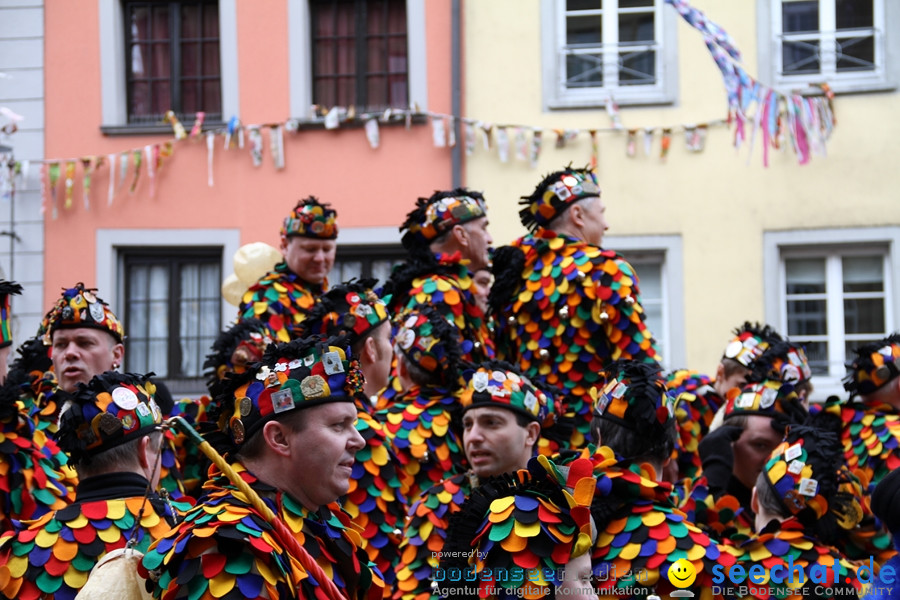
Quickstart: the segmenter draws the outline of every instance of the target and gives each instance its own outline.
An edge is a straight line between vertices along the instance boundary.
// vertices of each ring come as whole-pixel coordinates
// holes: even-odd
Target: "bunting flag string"
[[[164,118],[173,128],[173,138],[162,145],[155,144],[98,157],[94,155],[31,161],[42,165],[41,182],[43,209],[50,203],[54,220],[58,215],[58,182],[63,178],[66,210],[71,208],[78,166],[80,173],[85,209],[89,209],[92,178],[103,166],[109,169],[108,206],[126,184],[129,168],[133,172],[129,192],[134,195],[143,169],[147,170],[151,198],[155,195],[160,168],[164,159],[173,155],[174,143],[206,137],[208,182],[213,187],[213,146],[216,136],[223,136],[223,149],[243,148],[246,133],[253,166],[260,167],[263,162],[263,128],[268,129],[272,164],[277,171],[285,168],[284,131],[301,136],[308,122],[336,130],[343,123],[361,123],[370,146],[375,150],[381,146],[380,123],[404,123],[408,128],[414,119],[427,119],[431,122],[433,146],[440,148],[454,147],[457,119],[460,124],[466,156],[474,155],[480,134],[484,151],[496,153],[501,163],[509,162],[511,149],[515,158],[536,168],[542,149],[543,126],[511,123],[496,124],[477,119],[419,110],[415,106],[407,110],[391,109],[376,113],[357,113],[354,107],[314,108],[310,121],[291,119],[285,121],[245,125],[234,115],[223,128],[203,130],[204,114],[197,113],[189,135],[172,110]],[[728,99],[728,118],[698,123],[631,128],[624,126],[621,110],[610,95],[605,109],[611,126],[583,128],[551,128],[557,149],[569,147],[586,133],[590,144],[590,163],[595,170],[600,163],[600,134],[624,135],[626,157],[636,158],[641,137],[645,156],[653,156],[654,136],[660,136],[659,158],[665,160],[671,149],[672,135],[683,132],[686,152],[699,153],[704,152],[709,131],[715,127],[734,128],[733,144],[739,149],[746,144],[750,154],[760,138],[763,166],[769,166],[770,150],[792,149],[801,165],[808,163],[813,155],[825,155],[827,141],[836,124],[833,103],[834,95],[826,84],[818,84],[820,95],[783,94],[756,81],[740,65],[740,53],[727,33],[683,0],[664,0],[676,8],[689,23],[701,32],[715,62],[722,72]]]
[[[739,149],[748,138],[746,127],[750,125],[749,150],[752,151],[758,128],[763,130],[763,165],[768,166],[769,146],[780,147],[780,138],[785,133],[781,120],[788,120],[786,132],[800,165],[808,163],[812,154],[825,155],[825,143],[830,136],[836,121],[832,104],[833,94],[826,83],[817,84],[823,94],[813,97],[797,93],[783,94],[759,82],[744,69],[740,52],[727,32],[708,18],[686,0],[664,0],[677,10],[684,20],[702,34],[706,46],[722,74],[727,96],[728,122],[735,125],[734,146]]]

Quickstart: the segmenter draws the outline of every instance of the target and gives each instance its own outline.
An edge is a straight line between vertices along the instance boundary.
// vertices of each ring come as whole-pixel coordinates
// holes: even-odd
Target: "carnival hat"
[[[338,234],[338,228],[336,219],[337,215],[336,211],[330,208],[329,204],[319,202],[316,197],[311,196],[303,200],[300,200],[285,220],[281,230],[281,237],[296,236],[323,239],[336,239]]]
[[[244,373],[230,376],[210,407],[210,416],[217,421],[219,430],[227,435],[235,446],[241,446],[268,421],[288,412],[334,402],[353,402],[363,396],[364,379],[357,360],[350,356],[349,341],[343,338],[335,338],[325,341],[316,336],[268,346],[260,362],[248,366]]]
[[[53,333],[57,330],[87,327],[99,329],[107,332],[114,337],[118,343],[122,343],[125,337],[124,329],[120,321],[105,302],[96,295],[96,289],[90,288],[85,288],[83,283],[79,282],[73,288],[65,289],[53,308],[46,314],[40,326],[39,333],[43,338],[45,345],[51,345]]]
[[[471,408],[482,407],[502,407],[522,415],[544,427],[553,425],[559,410],[556,400],[546,392],[535,385],[512,365],[502,361],[490,361],[480,365],[474,370],[464,372],[463,376],[466,381],[466,386],[461,395],[459,400],[464,412]]]
[[[525,207],[519,211],[521,223],[533,232],[539,227],[546,227],[573,204],[580,200],[593,197],[599,197],[601,192],[597,182],[596,175],[588,169],[575,169],[568,165],[565,169],[550,174],[541,181],[530,196],[524,196],[519,204]]]
[[[75,464],[88,460],[94,455],[152,432],[162,422],[163,414],[156,400],[156,387],[148,378],[153,374],[143,375],[108,371],[92,378],[87,384],[79,383],[77,390],[61,407],[57,436],[60,448],[69,454]]]
[[[848,372],[843,382],[845,390],[850,392],[851,397],[871,394],[895,378],[900,374],[900,333],[895,333],[880,341],[867,344],[855,349],[856,357],[848,366]]]
[[[405,248],[426,246],[455,226],[486,216],[487,210],[485,199],[481,193],[462,188],[457,188],[451,191],[438,191],[428,198],[418,198],[415,209],[408,214],[406,220],[400,228],[401,233],[405,231],[401,239]]]

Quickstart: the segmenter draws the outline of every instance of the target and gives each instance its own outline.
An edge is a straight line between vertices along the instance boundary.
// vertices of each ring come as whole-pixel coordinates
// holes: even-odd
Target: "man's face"
[[[743,387],[747,382],[747,377],[750,373],[750,369],[742,366],[736,366],[730,376],[725,377],[725,366],[720,362],[717,368],[716,378],[713,385],[717,393],[724,399],[731,389]]]
[[[393,356],[393,349],[391,341],[391,327],[389,322],[385,321],[376,327],[370,334],[375,352],[375,361],[370,365],[364,365],[365,386],[366,394],[370,396],[375,394],[388,384]]]
[[[464,250],[464,257],[470,261],[469,270],[475,272],[481,269],[485,269],[490,263],[489,252],[493,241],[488,229],[488,221],[487,217],[479,217],[460,226],[465,230],[468,244]]]
[[[605,205],[600,197],[592,197],[581,202],[583,213],[582,238],[584,242],[598,247],[602,245],[603,238],[608,226],[605,215]]]
[[[110,334],[99,329],[88,327],[69,329],[61,329],[54,332],[52,338],[51,357],[60,388],[67,392],[74,392],[78,383],[88,383],[94,376],[113,369],[115,364],[121,363],[124,352],[124,345],[116,342]]]
[[[564,566],[562,585],[556,587],[555,594],[556,600],[597,600],[598,596],[592,585],[592,566],[589,552],[585,552],[577,557],[571,559]]]
[[[734,459],[733,474],[739,481],[749,489],[752,489],[756,482],[758,476],[764,467],[772,452],[782,440],[783,436],[771,427],[772,418],[756,415],[749,415],[747,419],[747,425],[738,439],[733,443]]]
[[[491,273],[488,269],[480,269],[474,273],[472,277],[473,287],[472,292],[476,302],[483,312],[487,312],[487,304],[488,298],[493,281],[493,277]]]
[[[532,448],[537,436],[534,431],[519,425],[513,412],[507,409],[482,406],[468,409],[463,417],[463,438],[465,453],[473,471],[480,477],[497,475],[526,467],[529,459],[532,455]]]
[[[309,509],[314,510],[333,501],[347,493],[356,452],[365,447],[365,441],[356,429],[357,412],[354,404],[350,402],[332,402],[304,409],[304,428],[290,433],[292,454],[298,458],[294,461],[295,469],[293,476],[294,485],[289,491]]]
[[[326,240],[294,236],[283,238],[281,250],[289,269],[305,281],[314,284],[322,284],[334,264],[336,252],[336,242],[332,240]]]

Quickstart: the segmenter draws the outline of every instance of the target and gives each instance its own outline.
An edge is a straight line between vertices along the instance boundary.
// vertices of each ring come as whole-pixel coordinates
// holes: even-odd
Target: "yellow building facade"
[[[833,0],[696,0],[690,4],[650,0],[492,0],[464,2],[464,116],[474,121],[475,143],[465,161],[465,181],[488,198],[494,245],[504,244],[526,232],[517,219],[518,197],[529,194],[544,174],[567,165],[584,166],[594,158],[610,225],[604,246],[621,251],[637,270],[646,307],[669,368],[687,367],[712,374],[733,329],[746,320],[768,322],[793,340],[804,343],[815,371],[816,398],[839,392],[848,349],[900,328],[900,175],[898,171],[900,52],[900,6],[886,0],[847,3]],[[833,105],[836,123],[822,155],[812,152],[806,165],[785,135],[780,149],[770,148],[764,167],[762,129],[754,131],[755,106],[748,107],[744,142],[735,147],[737,124],[724,122],[729,113],[725,82],[701,32],[680,16],[674,4],[700,10],[730,36],[742,59],[734,62],[765,89],[789,99],[794,92],[822,97],[821,89],[810,84],[827,83],[835,93]],[[534,130],[540,130],[540,153],[534,152]],[[484,145],[484,130],[490,128],[491,148]],[[611,97],[619,111],[606,110]]]

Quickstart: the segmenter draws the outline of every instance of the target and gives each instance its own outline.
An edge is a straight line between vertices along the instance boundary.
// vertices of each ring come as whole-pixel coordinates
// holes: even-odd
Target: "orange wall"
[[[147,171],[143,171],[134,194],[129,194],[132,172],[111,206],[107,206],[108,168],[102,167],[93,175],[89,210],[85,210],[81,194],[81,167],[77,168],[72,209],[62,209],[62,181],[58,187],[59,218],[45,218],[45,295],[55,299],[59,289],[80,280],[91,286],[95,280],[95,230],[103,228],[241,228],[241,243],[264,241],[277,246],[279,224],[297,199],[313,194],[337,208],[341,228],[398,226],[419,196],[451,185],[450,150],[433,148],[430,125],[417,125],[408,130],[401,126],[381,127],[381,147],[371,150],[362,128],[322,131],[285,132],[285,170],[274,170],[265,131],[262,167],[253,167],[248,148],[225,151],[223,137],[217,137],[214,149],[214,187],[207,185],[207,152],[204,140],[187,140],[176,143],[174,156],[166,161],[156,179],[155,195],[151,197]],[[47,0],[45,7],[46,33],[46,157],[52,159],[116,153],[170,140],[171,136],[105,136],[100,132],[101,114],[98,13],[96,0]],[[289,116],[288,43],[287,16],[287,0],[238,1],[238,49],[241,119],[246,124],[284,121]],[[426,18],[429,111],[450,111],[450,0],[428,0]]]

